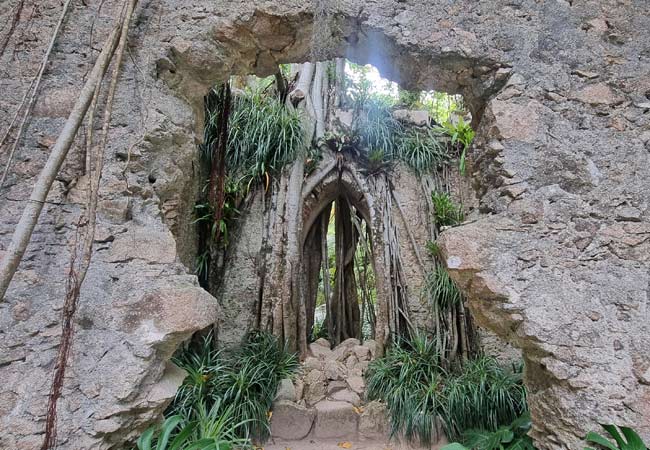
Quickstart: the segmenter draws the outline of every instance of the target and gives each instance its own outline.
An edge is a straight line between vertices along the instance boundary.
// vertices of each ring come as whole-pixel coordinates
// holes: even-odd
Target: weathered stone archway
[[[524,349],[535,436],[541,449],[577,448],[580,437],[599,422],[630,424],[650,433],[648,269],[648,224],[650,120],[646,112],[650,69],[645,46],[650,38],[650,6],[643,2],[534,2],[423,2],[415,4],[384,0],[376,3],[340,2],[334,12],[339,50],[359,62],[372,62],[391,78],[415,87],[462,92],[482,119],[470,166],[480,202],[476,221],[443,234],[449,265],[465,288],[478,321]],[[81,301],[71,368],[59,412],[61,448],[116,448],[125,437],[135,437],[171,397],[182,376],[165,363],[178,342],[214,319],[213,302],[186,272],[195,251],[190,213],[195,191],[195,144],[201,134],[201,99],[209,86],[233,73],[267,74],[277,62],[303,61],[308,57],[311,32],[311,5],[293,2],[248,3],[165,0],[141,4],[131,42],[133,61],[127,61],[118,94],[116,118],[101,191],[100,232]],[[0,305],[2,328],[2,393],[0,447],[33,449],[39,442],[55,348],[68,242],[84,194],[80,145],[65,167],[5,304]],[[29,130],[32,137],[18,153],[23,158],[2,193],[3,243],[14,224],[34,173],[41,167],[48,141],[55,135],[75,96],[93,51],[79,36],[105,35],[119,4],[107,0],[96,20],[97,2],[77,9],[60,44],[60,57],[52,64]],[[23,92],[20,74],[35,68],[41,52],[27,51],[24,66],[8,64],[9,52],[2,54],[2,81],[7,97],[0,119],[6,125]],[[38,44],[46,45],[59,3],[48,0],[31,24]],[[28,21],[21,16],[18,31]]]
[[[305,197],[303,205],[303,269],[305,280],[305,294],[301,300],[305,304],[306,322],[305,332],[310,333],[313,327],[318,287],[319,275],[322,279],[325,300],[326,318],[325,324],[332,346],[349,337],[361,338],[361,328],[363,317],[359,308],[354,270],[354,256],[358,242],[359,231],[353,227],[350,217],[352,207],[364,222],[371,225],[375,211],[370,207],[368,193],[364,191],[348,170],[336,170],[331,172]],[[336,272],[342,270],[341,277],[348,289],[342,288],[338,282],[334,284],[334,292],[330,295],[330,281],[323,271],[323,258],[329,258],[327,244],[327,232],[333,206],[339,214],[335,220],[335,238],[344,241],[349,238],[348,246],[352,248],[352,260],[347,262],[348,270],[344,268],[346,262],[340,261],[341,266],[336,268],[339,259],[345,259],[339,250],[335,252],[335,266],[330,269]],[[337,301],[350,302],[350,308],[334,306],[330,303],[338,297],[343,297]],[[385,298],[377,298],[378,303],[386,302]],[[346,242],[340,242],[341,248],[346,249]],[[370,262],[374,267],[378,267],[374,259]],[[386,278],[380,272],[378,278]],[[345,209],[345,214],[341,213],[340,209]],[[341,219],[347,214],[346,220]]]

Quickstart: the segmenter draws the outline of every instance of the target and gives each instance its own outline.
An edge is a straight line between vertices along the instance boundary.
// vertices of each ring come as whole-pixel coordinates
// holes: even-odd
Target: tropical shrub
[[[590,443],[595,444],[601,448],[612,450],[647,450],[648,446],[643,441],[639,435],[632,429],[628,427],[618,427],[614,425],[601,425],[614,440],[616,442],[612,442],[605,437],[595,432],[589,432],[585,438],[586,441]],[[588,447],[584,450],[594,450]]]
[[[521,374],[502,368],[493,357],[483,356],[465,363],[461,370],[451,374],[447,377],[445,387],[445,398],[444,419],[447,436],[453,439],[457,438],[466,430],[475,429],[495,431],[501,426],[510,424],[527,410],[526,393]]]
[[[496,431],[475,430],[468,430],[464,432],[461,439],[462,443],[453,443],[445,446],[440,450],[535,450],[532,440],[527,434],[531,425],[529,412],[522,415],[509,425],[500,427]]]
[[[392,157],[398,138],[403,135],[404,131],[402,124],[393,117],[390,104],[376,97],[370,96],[362,102],[356,103],[354,119],[352,126],[352,134],[359,143],[361,147],[366,149],[367,152],[379,152],[384,155]]]
[[[292,377],[297,370],[299,363],[296,355],[288,352],[286,346],[279,343],[276,337],[268,333],[254,332],[249,337],[247,344],[229,359],[229,366],[222,376],[218,377],[215,384],[215,394],[222,396],[225,403],[232,406],[234,415],[241,424],[238,428],[241,436],[250,436],[262,441],[268,437],[269,428],[268,415],[279,383],[282,379]]]
[[[444,374],[439,364],[440,359],[434,339],[425,333],[417,332],[410,338],[397,338],[393,345],[386,355],[371,362],[367,372],[367,399],[372,400],[382,400],[387,403],[391,424],[391,435],[403,434],[410,441],[418,438],[425,446],[432,442],[432,432],[436,429],[438,413],[444,408],[443,379]]]
[[[394,152],[396,158],[402,161],[408,166],[412,168],[416,173],[421,174],[433,171],[442,165],[448,163],[450,157],[446,145],[442,142],[440,134],[433,129],[429,128],[424,131],[414,130],[407,131],[397,140]]]
[[[466,158],[466,152],[474,139],[475,133],[470,124],[465,122],[461,117],[456,124],[450,121],[446,122],[437,130],[448,135],[451,139],[451,144],[460,147],[459,168],[461,174],[465,174]]]
[[[429,298],[436,303],[441,311],[447,311],[452,307],[463,302],[463,296],[455,282],[451,278],[445,268],[440,265],[436,265],[434,269],[428,274],[425,283],[425,287]]]
[[[280,380],[292,377],[298,367],[298,360],[295,354],[290,353],[272,334],[260,332],[254,332],[249,335],[246,343],[240,350],[228,355],[214,349],[211,337],[207,336],[200,345],[189,346],[173,360],[178,366],[186,370],[188,374],[166,414],[177,414],[189,421],[196,420],[200,423],[210,423],[209,419],[216,419],[217,412],[227,412],[232,421],[227,424],[234,424],[234,436],[241,438],[252,438],[262,441],[267,438],[269,429],[268,414]]]
[[[220,351],[213,347],[213,338],[210,332],[199,343],[193,342],[188,343],[186,347],[182,349],[172,358],[172,362],[187,372],[187,376],[179,388],[173,401],[168,410],[168,415],[177,414],[183,417],[191,417],[192,411],[206,399],[212,397],[213,386],[216,379],[221,376],[227,368],[227,362]]]
[[[367,396],[369,400],[383,400],[386,404],[390,415],[392,435],[401,434],[409,440],[419,439],[422,444],[429,445],[440,419],[448,437],[452,439],[459,439],[465,430],[478,429],[493,432],[511,423],[527,410],[525,389],[521,380],[521,375],[504,369],[492,358],[484,356],[467,362],[461,367],[447,372],[442,367],[440,355],[434,338],[422,332],[416,332],[409,338],[398,338],[383,358],[378,358],[371,363],[367,372]]]
[[[287,107],[274,96],[264,94],[263,90],[250,90],[233,97],[228,124],[228,136],[226,158],[226,164],[229,175],[242,177],[251,181],[279,172],[285,165],[294,161],[298,155],[307,145],[302,121],[298,111]],[[211,144],[217,137],[218,108],[207,108],[206,111],[205,144],[201,147],[205,156],[209,161]]]

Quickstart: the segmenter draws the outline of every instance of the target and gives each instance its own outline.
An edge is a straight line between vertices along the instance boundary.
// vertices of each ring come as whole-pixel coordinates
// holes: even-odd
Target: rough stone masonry
[[[330,2],[334,52],[360,63],[372,62],[386,76],[408,87],[463,93],[480,125],[468,166],[481,207],[466,225],[443,232],[443,247],[454,278],[462,284],[478,322],[523,349],[535,440],[540,449],[576,449],[582,436],[600,422],[632,425],[650,438],[650,266],[650,5],[646,0],[376,1],[339,0]],[[163,409],[184,376],[167,361],[180,341],[217,319],[216,300],[200,289],[190,270],[196,250],[191,211],[198,186],[197,144],[202,134],[202,97],[212,84],[232,74],[270,74],[278,62],[300,62],[309,58],[312,29],[312,3],[289,0],[249,2],[217,0],[143,0],[139,4],[118,89],[100,196],[100,214],[93,261],[80,300],[72,356],[59,409],[59,448],[119,448],[124,440],[137,436]],[[18,273],[0,311],[0,448],[33,449],[41,444],[48,391],[60,334],[60,313],[69,254],[85,193],[84,150],[81,137],[59,176]],[[51,60],[25,136],[0,197],[0,248],[5,248],[31,187],[120,8],[116,0],[75,0]],[[10,37],[8,24],[0,32],[0,42],[9,39],[0,59],[0,129],[5,130],[38,67],[61,7],[59,0],[7,0],[0,5],[0,22],[10,24],[18,3],[25,3]]]

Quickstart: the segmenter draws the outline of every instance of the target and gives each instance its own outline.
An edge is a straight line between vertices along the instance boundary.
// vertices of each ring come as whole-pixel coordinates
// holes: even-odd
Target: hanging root
[[[7,33],[4,40],[0,46],[0,56],[1,58],[13,34],[18,21],[19,21],[22,10],[24,6],[24,0],[19,0],[17,5]]]
[[[426,271],[426,267],[422,258],[420,251],[408,222],[406,216],[396,195],[391,188],[391,194],[399,212],[403,222],[404,222],[405,228],[417,259],[423,273],[427,272]]]
[[[5,165],[5,169],[0,180],[0,189],[3,186],[7,176],[16,150],[19,144],[23,132],[38,93],[43,74],[47,66],[51,52],[54,46],[63,22],[67,14],[71,0],[66,0],[59,20],[53,32],[52,37],[45,53],[38,72],[36,76],[32,81],[22,100],[10,125],[0,142],[0,147],[4,144],[16,120],[24,106],[30,90],[31,94],[24,110],[22,119]],[[17,14],[19,15],[22,8],[22,1],[18,6],[18,10]],[[0,56],[4,50],[3,46]]]
[[[83,87],[68,118],[51,151],[47,161],[39,175],[14,232],[10,243],[0,264],[0,301],[2,300],[25,252],[49,192],[59,170],[64,161],[91,102],[96,88],[96,84],[108,67],[118,41],[120,22],[111,33],[105,43],[86,82]]]
[[[87,218],[80,217],[77,229],[86,228],[82,247],[81,262],[77,264],[78,233],[75,237],[75,244],[73,249],[66,287],[66,296],[63,309],[62,334],[53,381],[48,399],[45,434],[41,450],[48,450],[56,446],[57,434],[56,426],[57,420],[57,404],[61,394],[74,331],[73,320],[77,307],[81,287],[87,273],[92,254],[92,245],[94,240],[99,187],[103,165],[103,160],[112,112],[112,107],[131,17],[137,0],[128,0],[126,12],[121,21],[121,33],[116,53],[117,57],[115,61],[104,114],[101,139],[99,145],[93,150],[94,166],[90,177],[87,207]],[[103,76],[103,70],[96,82],[100,86]],[[94,88],[95,97],[99,88]]]

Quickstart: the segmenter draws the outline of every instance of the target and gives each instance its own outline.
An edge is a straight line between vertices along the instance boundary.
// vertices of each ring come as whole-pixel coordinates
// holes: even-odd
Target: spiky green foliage
[[[212,404],[209,409],[205,402],[200,402],[193,411],[193,421],[196,425],[191,436],[191,440],[195,442],[195,445],[205,445],[201,449],[210,449],[229,450],[235,448],[242,449],[253,448],[248,437],[241,438],[240,430],[243,425],[252,421],[252,419],[246,419],[240,420],[236,415],[233,405],[225,406],[225,402],[218,397]]]
[[[450,159],[447,147],[443,144],[440,134],[433,129],[428,128],[424,131],[415,130],[411,130],[405,133],[396,143],[394,151],[395,157],[403,162],[414,170],[418,174],[428,173],[432,172],[440,166],[447,163]]]
[[[601,425],[614,440],[616,442],[612,442],[605,437],[595,432],[589,432],[585,438],[587,442],[598,445],[599,447],[611,450],[647,450],[648,446],[643,441],[639,435],[631,428],[622,426],[618,427],[614,425]],[[594,450],[589,447],[584,450]]]
[[[436,257],[440,256],[441,252],[441,250],[437,242],[435,241],[427,241],[426,246],[426,248],[429,253],[432,257]]]
[[[204,417],[213,417],[215,405],[230,414],[234,423],[235,435],[242,438],[253,438],[264,441],[268,436],[268,414],[280,380],[293,377],[298,367],[298,360],[295,354],[290,353],[275,337],[267,333],[253,332],[249,336],[245,345],[235,353],[228,355],[213,349],[210,337],[205,338],[202,345],[187,348],[173,361],[189,373],[180,388],[174,401],[168,410],[168,414],[178,414],[190,420],[200,420]]]
[[[427,276],[425,287],[429,298],[436,303],[441,311],[447,311],[452,307],[459,304],[463,301],[463,296],[455,282],[451,278],[445,268],[437,264],[436,266]]]
[[[464,219],[464,215],[462,210],[462,206],[455,205],[448,193],[434,192],[431,195],[434,211],[434,216],[437,226],[454,226],[460,224]]]
[[[402,434],[409,440],[419,439],[425,446],[430,444],[439,411],[444,407],[443,386],[443,372],[439,365],[439,357],[434,339],[423,333],[415,333],[411,339],[398,338],[385,357],[374,360],[369,366],[367,374],[367,396],[369,400],[382,400],[386,402],[390,414],[392,435]]]
[[[297,370],[299,364],[296,355],[289,352],[286,347],[279,342],[276,337],[268,333],[254,332],[249,336],[248,343],[230,359],[231,366],[218,381],[217,389],[225,403],[233,406],[233,414],[241,420],[252,419],[239,427],[240,435],[254,437],[264,441],[268,436],[268,414],[280,380],[292,377]]]
[[[453,443],[445,446],[440,450],[535,450],[532,440],[527,434],[531,426],[530,416],[527,412],[507,426],[503,426],[494,431],[477,430],[475,429],[464,431],[462,438],[462,445],[459,443]]]
[[[235,448],[243,450],[253,448],[249,440],[236,437],[236,424],[230,411],[222,408],[220,403],[215,403],[208,412],[203,403],[194,411],[196,417],[189,421],[181,415],[174,415],[167,418],[162,425],[149,428],[137,441],[137,450],[231,450]]]
[[[451,140],[451,144],[460,147],[459,166],[459,170],[461,174],[465,174],[466,162],[466,153],[474,139],[475,133],[470,124],[466,122],[461,118],[455,123],[449,121],[445,122],[442,126],[437,128],[440,132],[447,134]]]
[[[459,439],[463,431],[471,429],[495,431],[501,426],[508,425],[527,410],[525,389],[521,380],[521,375],[502,368],[492,357],[481,357],[468,362],[454,371],[448,372],[443,369],[435,340],[422,332],[416,332],[410,339],[398,338],[383,358],[378,358],[371,363],[367,372],[367,396],[369,400],[384,400],[390,413],[392,433],[404,435],[408,440],[418,439],[424,444],[430,443],[437,418],[441,419],[448,438]]]
[[[447,379],[445,387],[445,426],[448,436],[453,439],[459,437],[463,431],[470,429],[477,429],[495,431],[501,426],[511,423],[527,410],[526,397],[526,391],[521,378],[521,374],[509,371],[500,366],[494,358],[483,356],[466,363],[461,372],[452,374]]]
[[[443,142],[441,133],[436,129],[429,128],[421,129],[407,129],[397,120],[393,117],[391,104],[375,96],[369,96],[362,104],[358,105],[352,130],[355,142],[367,151],[369,161],[375,165],[388,160],[400,160],[419,174],[433,171],[440,166],[449,162],[450,158],[448,147]]]
[[[184,417],[192,417],[192,411],[208,397],[212,397],[211,393],[215,382],[227,368],[227,364],[221,352],[214,347],[212,334],[210,333],[199,342],[190,342],[172,358],[172,362],[187,372],[187,376],[178,390],[169,410],[173,414],[178,414]]]
[[[186,448],[191,443],[190,436],[197,424],[188,424],[182,427],[183,418],[179,415],[175,415],[166,419],[162,425],[150,427],[139,438],[136,443],[138,450],[181,450]],[[171,437],[173,433],[177,435],[172,440]]]
[[[229,174],[255,179],[267,174],[277,173],[287,164],[293,162],[306,147],[305,133],[299,112],[285,106],[274,96],[266,95],[259,89],[234,96],[230,112],[226,161]],[[210,148],[209,143],[216,138],[215,128],[218,117],[217,108],[206,108],[206,124],[203,150]],[[204,151],[204,155],[209,158],[210,154]]]
[[[397,140],[404,134],[404,129],[400,122],[393,117],[390,104],[378,98],[370,96],[362,102],[357,103],[355,118],[352,129],[353,135],[358,137],[361,146],[366,148],[368,152],[381,152],[381,154],[388,156],[392,156]]]

